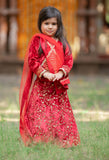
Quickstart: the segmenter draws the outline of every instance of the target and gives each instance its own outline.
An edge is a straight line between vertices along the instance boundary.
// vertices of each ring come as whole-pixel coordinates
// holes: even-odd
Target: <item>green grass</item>
[[[6,118],[11,119],[19,119],[19,114],[12,111],[19,111],[18,100],[18,93],[19,83],[15,84],[11,83],[11,87],[10,85],[4,82],[4,86],[0,85],[2,92],[0,92],[1,97],[0,104],[0,115],[1,119],[0,124],[0,160],[109,160],[109,118],[103,120],[101,119],[97,120],[98,112],[102,111],[106,113],[109,112],[109,99],[108,101],[109,93],[109,77],[94,77],[74,76],[70,76],[71,82],[68,93],[73,110],[83,110],[79,113],[75,114],[75,118],[76,118],[81,140],[81,145],[67,149],[61,148],[50,143],[46,144],[40,143],[33,147],[25,147],[19,140],[20,135],[19,134],[19,123],[17,122],[5,121]],[[97,112],[90,118],[89,114],[92,110]],[[3,114],[6,111],[11,111],[11,112]],[[89,121],[85,121],[84,119],[85,118]],[[4,88],[6,86],[7,90]],[[11,79],[10,83],[13,80]]]
[[[109,96],[108,98],[109,92],[109,77],[103,76],[105,77],[90,77],[92,76],[86,77],[82,76],[79,76],[75,77],[71,77],[71,82],[68,93],[69,93],[69,95],[70,101],[74,109],[86,109],[90,110],[95,109],[93,110],[97,109],[104,110],[104,111],[109,110],[108,105],[109,107]]]
[[[60,148],[50,143],[48,144],[39,144],[33,147],[24,147],[24,145],[17,139],[19,138],[18,123],[6,122],[1,122],[0,125],[0,152],[1,152],[0,156],[0,160],[43,160],[87,160],[109,160],[109,120],[108,120],[104,122],[79,122],[78,125],[79,130],[81,139],[81,145],[79,146],[66,149]]]

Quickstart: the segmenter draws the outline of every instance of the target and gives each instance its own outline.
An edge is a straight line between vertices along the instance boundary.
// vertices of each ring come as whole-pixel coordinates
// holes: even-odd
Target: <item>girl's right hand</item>
[[[49,81],[53,81],[55,77],[55,75],[47,71],[43,74],[43,77],[49,80]]]

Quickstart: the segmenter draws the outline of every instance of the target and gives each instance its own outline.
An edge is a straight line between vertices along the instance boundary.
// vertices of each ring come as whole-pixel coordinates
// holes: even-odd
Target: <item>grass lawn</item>
[[[109,103],[109,77],[104,76],[104,77],[99,76],[95,77],[77,76],[70,75],[71,83],[69,87],[69,91],[68,92],[71,104],[74,111],[75,116],[77,123],[80,135],[81,141],[81,145],[74,147],[66,149],[60,148],[50,143],[48,144],[38,144],[33,147],[26,147],[17,139],[20,137],[19,132],[19,121],[18,123],[19,115],[18,100],[18,96],[20,77],[16,77],[12,76],[8,78],[8,83],[3,79],[8,77],[0,77],[0,90],[1,88],[0,95],[0,160],[109,160],[109,107],[108,109]]]

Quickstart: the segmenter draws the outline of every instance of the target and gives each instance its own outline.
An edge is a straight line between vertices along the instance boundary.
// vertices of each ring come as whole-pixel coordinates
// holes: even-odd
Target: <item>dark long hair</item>
[[[55,17],[57,18],[57,22],[58,28],[56,33],[55,36],[57,38],[62,42],[63,46],[64,54],[65,52],[66,46],[66,42],[68,45],[71,53],[71,48],[65,36],[65,30],[63,26],[61,14],[61,12],[57,9],[53,7],[49,6],[44,8],[40,11],[38,21],[38,27],[40,32],[42,33],[41,28],[41,26],[42,22],[50,18]],[[40,51],[40,48],[39,49]]]

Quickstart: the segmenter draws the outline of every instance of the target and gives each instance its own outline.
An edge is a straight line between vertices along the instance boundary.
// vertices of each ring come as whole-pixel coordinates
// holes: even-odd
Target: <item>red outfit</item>
[[[80,140],[78,131],[77,127],[71,106],[69,100],[67,93],[68,85],[69,81],[68,74],[72,67],[73,63],[72,55],[69,50],[68,45],[64,54],[63,49],[62,43],[46,36],[42,34],[36,34],[32,39],[29,46],[29,49],[26,55],[23,74],[22,79],[20,91],[20,107],[21,105],[20,114],[20,130],[21,136],[25,144],[26,145],[32,141],[36,143],[42,141],[48,142],[49,141],[53,141],[62,146],[63,147],[70,147],[79,144]],[[46,79],[41,75],[47,70],[52,73],[56,73],[61,69],[64,73],[64,78],[58,81],[52,82]],[[40,45],[41,45],[43,52],[40,56],[38,50]],[[35,73],[37,77],[34,81],[33,79]]]

